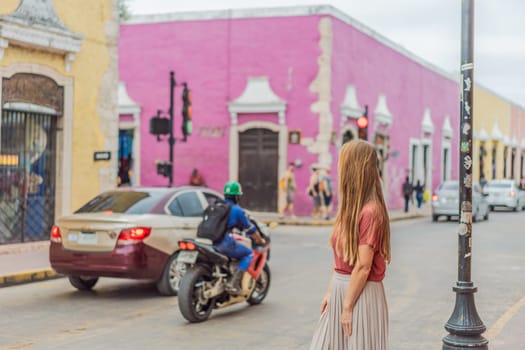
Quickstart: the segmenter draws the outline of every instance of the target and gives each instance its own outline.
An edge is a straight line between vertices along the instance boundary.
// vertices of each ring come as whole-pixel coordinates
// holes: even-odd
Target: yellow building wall
[[[496,150],[496,178],[503,178],[504,152],[504,143],[502,139],[496,141],[493,137],[494,126],[496,121],[502,136],[509,135],[511,112],[511,104],[506,100],[486,89],[479,86],[474,87],[473,103],[474,131],[477,137],[474,138],[473,155],[474,160],[473,177],[474,181],[480,181],[480,170],[479,166],[480,148],[481,143],[480,138],[482,128],[486,131],[488,138],[484,143],[486,154],[484,157],[484,165],[483,170],[487,180],[493,179],[492,164],[492,154],[494,147]]]
[[[73,77],[73,99],[72,172],[70,188],[59,189],[59,191],[70,191],[71,201],[69,211],[74,211],[89,199],[101,191],[115,186],[118,145],[118,121],[117,108],[118,64],[117,60],[118,40],[118,23],[117,0],[91,0],[87,1],[71,0],[53,0],[56,14],[68,29],[83,36],[82,46],[71,64],[71,68],[67,72],[63,55],[11,45],[6,49],[0,65],[5,67],[15,64],[25,63],[50,67],[65,77]],[[0,14],[5,15],[13,12],[19,4],[20,0],[1,0],[0,5]],[[111,161],[93,161],[94,151],[111,151]]]

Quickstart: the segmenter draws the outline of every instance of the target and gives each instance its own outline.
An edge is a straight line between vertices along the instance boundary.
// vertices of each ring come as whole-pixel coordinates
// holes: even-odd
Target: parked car
[[[221,193],[202,187],[152,188],[143,188],[121,188],[101,193],[89,201],[73,214],[57,220],[51,231],[50,256],[51,267],[59,273],[66,275],[73,286],[80,290],[89,290],[94,287],[100,277],[115,277],[135,279],[144,279],[156,281],[157,288],[162,295],[176,295],[179,275],[175,268],[176,257],[179,248],[177,243],[180,239],[195,236],[196,229],[201,220],[204,209],[211,203],[222,197]]]
[[[449,221],[452,216],[459,216],[459,182],[456,180],[444,181],[436,190],[435,193],[432,197],[432,221],[437,222],[440,216],[445,216]],[[481,186],[476,182],[473,186],[472,196],[473,206],[473,222],[484,219],[484,220],[488,220],[489,216],[489,205],[485,195],[482,191]]]
[[[515,211],[521,211],[525,206],[525,191],[521,190],[518,185],[514,180],[506,179],[494,180],[488,181],[484,188],[484,190],[488,195],[487,199],[492,211],[496,207],[504,207],[513,209]]]

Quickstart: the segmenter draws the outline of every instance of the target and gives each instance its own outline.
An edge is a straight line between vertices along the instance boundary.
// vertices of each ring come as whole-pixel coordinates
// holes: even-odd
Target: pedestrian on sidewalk
[[[288,168],[279,181],[279,186],[280,190],[284,193],[286,200],[285,204],[279,211],[279,218],[283,219],[285,215],[287,210],[288,210],[292,219],[296,219],[294,212],[294,200],[296,188],[296,184],[294,175],[295,165],[294,163],[289,163]]]
[[[409,202],[412,198],[413,194],[413,187],[409,180],[409,177],[407,176],[402,186],[402,190],[404,198],[405,203],[404,212],[407,213],[409,208]]]
[[[321,171],[321,176],[322,186],[323,193],[322,193],[324,201],[324,219],[329,221],[332,208],[333,194],[333,190],[332,179],[330,175],[330,167],[328,166]]]
[[[385,275],[386,264],[390,259],[390,235],[389,218],[381,187],[381,181],[377,167],[377,153],[371,144],[362,140],[352,140],[343,145],[339,154],[338,174],[339,182],[339,207],[330,241],[334,256],[334,267],[327,291],[321,303],[321,315],[310,346],[310,350],[326,350],[330,349],[347,350],[387,350],[389,346],[388,341],[388,312],[385,293],[382,281]]]
[[[312,198],[313,206],[313,210],[311,216],[314,218],[320,218],[324,211],[324,200],[322,192],[320,188],[321,184],[321,179],[320,170],[321,166],[319,164],[315,164],[311,166],[312,172],[309,182],[309,186],[307,187],[307,191],[308,195]]]
[[[423,201],[423,195],[425,187],[425,185],[421,185],[420,181],[418,180],[415,187],[414,186],[414,191],[416,194],[417,205],[418,209],[422,207],[421,206]]]

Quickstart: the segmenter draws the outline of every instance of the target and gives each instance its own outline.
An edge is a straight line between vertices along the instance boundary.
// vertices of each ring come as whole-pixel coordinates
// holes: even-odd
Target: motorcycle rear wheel
[[[270,269],[268,264],[265,264],[258,279],[257,279],[255,288],[250,296],[246,301],[251,305],[256,305],[261,303],[265,298],[269,290],[270,285],[271,277]]]
[[[185,319],[192,323],[202,322],[208,319],[214,306],[214,299],[208,299],[204,300],[202,297],[202,291],[203,281],[212,281],[212,276],[203,266],[196,265],[186,272],[180,283],[180,287],[178,293],[178,300],[179,310]]]

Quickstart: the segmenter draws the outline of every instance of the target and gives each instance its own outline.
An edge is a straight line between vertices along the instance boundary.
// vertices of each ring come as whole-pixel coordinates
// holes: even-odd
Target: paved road
[[[304,227],[290,226],[277,228],[274,233],[271,265],[272,271],[272,284],[270,294],[262,305],[250,307],[244,304],[215,312],[207,323],[188,325],[179,313],[176,298],[159,297],[152,284],[102,278],[93,293],[82,293],[74,290],[65,279],[54,280],[0,289],[0,349],[106,349],[110,348],[141,349],[307,349],[318,315],[318,304],[328,282],[328,275],[331,264],[331,254],[327,246],[329,227]],[[389,267],[385,284],[390,311],[391,341],[392,349],[441,349],[441,339],[446,333],[443,326],[453,311],[455,296],[451,289],[457,274],[457,222],[432,223],[428,219],[392,223],[393,261]],[[492,214],[489,222],[475,223],[474,228],[473,261],[473,280],[480,290],[476,295],[476,303],[482,319],[489,328],[514,304],[525,295],[525,257],[523,250],[525,239],[521,228],[525,223],[525,213],[513,213],[502,212]]]

